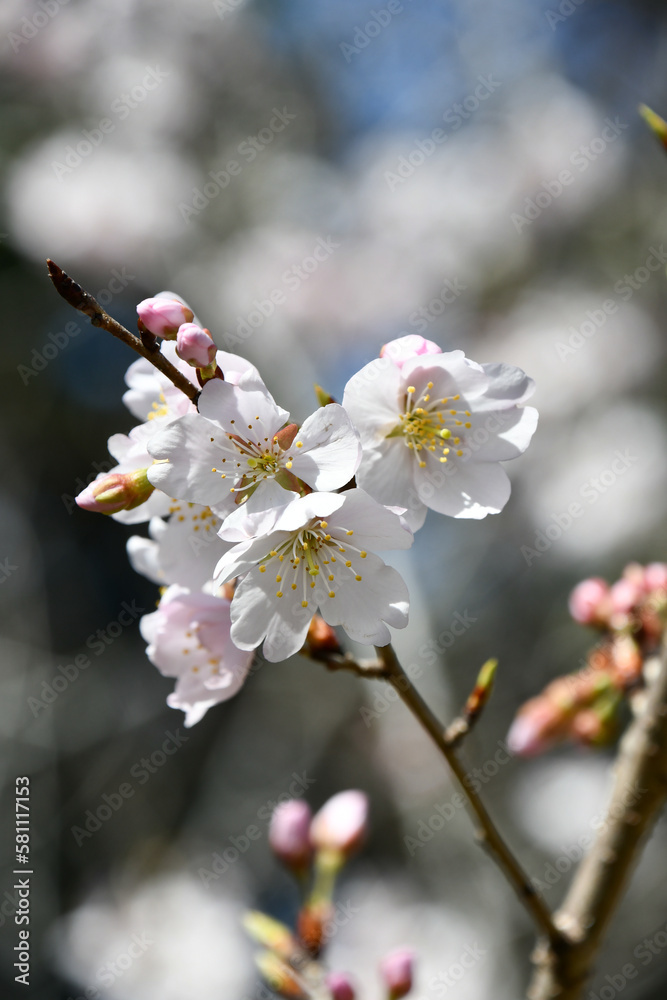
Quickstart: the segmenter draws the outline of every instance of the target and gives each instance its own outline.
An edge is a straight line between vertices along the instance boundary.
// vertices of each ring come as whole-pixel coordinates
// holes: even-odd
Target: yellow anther
[[[356,581],[360,581],[362,580],[362,576],[360,575],[355,575],[355,579]]]
[[[414,386],[408,386],[407,388],[407,392],[408,394],[412,394],[416,391]]]
[[[278,598],[280,598],[283,596],[283,592],[282,591],[278,591],[276,594],[277,599]]]
[[[366,558],[367,556],[367,552],[365,551],[361,551],[360,553],[360,557],[362,558]]]
[[[262,573],[266,572],[266,567],[265,565],[261,565],[260,568],[260,572]]]
[[[330,591],[328,594],[329,598],[331,598],[335,597],[335,593],[334,591]]]
[[[308,607],[308,602],[307,600],[303,600],[300,605],[304,608]]]

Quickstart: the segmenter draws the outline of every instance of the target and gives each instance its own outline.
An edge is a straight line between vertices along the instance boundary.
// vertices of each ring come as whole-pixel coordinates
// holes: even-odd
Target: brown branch
[[[456,754],[455,748],[469,729],[469,724],[462,717],[445,729],[415,688],[400,664],[391,645],[375,647],[378,660],[357,662],[350,654],[325,654],[316,658],[332,670],[348,670],[362,677],[381,679],[390,683],[445,757],[478,824],[477,837],[499,866],[538,928],[539,934],[547,939],[552,950],[556,951],[560,946],[561,934],[554,924],[548,907],[533,886],[497,830],[480,798],[466,779],[466,770]]]
[[[534,958],[536,969],[529,993],[530,1000],[575,1000],[579,997],[591,972],[598,948],[625,890],[634,865],[667,797],[667,643],[662,652],[659,674],[649,689],[646,708],[631,724],[620,745],[607,819],[589,852],[580,863],[564,903],[554,919],[566,938],[566,944],[555,953],[547,948],[539,948]]]
[[[89,317],[92,324],[109,332],[147,360],[164,375],[195,404],[199,396],[199,391],[162,353],[156,343],[136,336],[107,314],[91,294],[87,292],[50,259],[46,259],[50,278],[56,290],[66,302]]]
[[[561,935],[554,923],[549,909],[543,899],[539,896],[515,857],[500,835],[479,796],[466,780],[466,770],[456,754],[451,738],[418,692],[401,666],[391,644],[383,647],[376,647],[376,652],[386,671],[385,676],[442,753],[450,767],[479,825],[477,837],[499,866],[538,928],[540,935],[546,937],[552,949],[556,950],[560,947]]]

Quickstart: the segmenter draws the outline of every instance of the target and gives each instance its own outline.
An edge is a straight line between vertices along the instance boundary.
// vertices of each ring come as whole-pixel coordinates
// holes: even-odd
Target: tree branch
[[[466,770],[456,754],[456,748],[470,727],[462,717],[445,729],[418,692],[403,669],[391,645],[376,647],[377,661],[358,662],[349,654],[323,654],[316,658],[332,670],[348,670],[359,676],[385,680],[393,686],[405,704],[427,732],[447,761],[478,824],[477,837],[500,868],[533,920],[541,937],[548,941],[550,950],[556,952],[560,946],[562,935],[554,923],[549,908],[538,894],[512,853],[501,837],[480,798],[466,780]]]
[[[477,837],[498,865],[537,926],[540,935],[548,940],[552,949],[557,950],[561,942],[561,934],[554,923],[549,909],[543,899],[539,896],[518,862],[500,835],[479,796],[466,780],[466,770],[456,754],[454,744],[458,738],[450,736],[418,692],[403,669],[391,645],[376,648],[376,652],[386,671],[385,676],[442,753],[450,767],[479,825]]]
[[[109,332],[147,360],[164,375],[196,405],[200,390],[187,379],[162,353],[157,344],[146,343],[128,330],[107,314],[91,294],[87,292],[50,259],[46,259],[50,278],[56,290],[66,302],[89,317],[92,324]]]
[[[538,949],[534,958],[536,969],[529,993],[530,1000],[577,1000],[592,970],[594,960],[604,934],[625,890],[634,865],[667,797],[667,642],[662,650],[659,674],[650,687],[645,709],[631,724],[620,745],[613,788],[606,823],[601,829],[592,847],[579,866],[563,905],[554,919],[566,938],[566,944],[556,952],[547,948]]]

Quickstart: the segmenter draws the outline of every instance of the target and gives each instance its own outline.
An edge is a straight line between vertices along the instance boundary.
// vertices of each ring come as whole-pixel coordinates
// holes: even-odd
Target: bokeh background
[[[663,4],[590,0],[409,0],[371,5],[365,0],[4,0],[0,8],[0,257],[2,302],[0,536],[3,694],[0,704],[3,863],[0,885],[3,994],[58,1000],[98,995],[106,1000],[259,1000],[263,996],[238,919],[248,905],[291,919],[297,892],[268,852],[269,804],[301,787],[314,808],[341,788],[360,787],[372,795],[372,835],[341,884],[339,925],[330,950],[331,966],[353,972],[365,1000],[381,997],[376,960],[394,945],[411,943],[421,954],[416,998],[515,1000],[526,986],[533,930],[498,873],[473,842],[467,816],[446,806],[455,791],[442,764],[412,719],[379,688],[300,660],[260,667],[239,696],[188,731],[164,700],[172,685],[146,661],[136,622],[100,648],[94,636],[115,624],[124,603],[152,611],[156,588],[131,572],[124,549],[130,530],[75,508],[72,497],[109,462],[106,438],[134,423],[120,402],[128,352],[63,305],[47,281],[44,260],[50,255],[131,327],[137,301],[166,287],[186,297],[221,346],[233,344],[260,368],[271,391],[300,420],[314,407],[314,381],[340,398],[346,380],[392,337],[416,332],[478,360],[513,362],[536,378],[540,426],[529,452],[509,467],[514,492],[505,512],[477,523],[429,517],[411,552],[392,559],[410,582],[413,621],[396,646],[443,718],[455,713],[484,658],[496,655],[502,664],[493,704],[466,749],[470,765],[482,768],[488,805],[553,906],[564,895],[578,840],[598,823],[609,787],[612,752],[561,751],[532,762],[493,763],[517,706],[551,678],[577,667],[592,637],[567,619],[568,590],[584,575],[617,576],[627,561],[665,559],[667,544],[665,350],[667,157],[637,117],[639,100],[667,112],[667,19]],[[630,961],[638,972],[623,990],[627,999],[664,996],[667,953],[641,946],[667,927],[666,829],[660,823],[615,921],[591,987],[596,995]],[[33,830],[32,986],[14,985],[13,788],[18,774],[30,774]],[[75,831],[128,780],[136,793],[88,838]],[[178,751],[144,778],[141,760],[159,750],[169,733],[187,735]],[[215,854],[241,844],[250,824],[262,835],[211,879]],[[418,849],[412,840],[442,813],[454,815]],[[277,288],[286,300],[257,324],[258,309]],[[121,960],[135,939],[150,941],[130,965]],[[456,978],[465,949],[477,957],[463,978]],[[70,666],[82,652],[92,661],[77,677]],[[575,501],[584,512],[568,526],[564,512]],[[329,248],[315,269],[308,261],[317,244]],[[457,638],[449,630],[457,615],[469,624]]]

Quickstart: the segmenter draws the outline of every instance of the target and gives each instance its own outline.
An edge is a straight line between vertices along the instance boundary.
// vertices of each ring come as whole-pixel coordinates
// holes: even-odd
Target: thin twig
[[[553,949],[559,948],[561,943],[561,933],[554,924],[550,911],[543,899],[539,896],[515,857],[500,835],[478,794],[466,779],[466,770],[458,758],[446,731],[430,708],[418,692],[403,669],[391,645],[376,648],[376,652],[386,671],[385,675],[410,710],[430,736],[447,761],[479,825],[478,838],[491,854],[536,924],[540,934],[548,940]]]
[[[47,259],[47,266],[50,278],[56,290],[66,302],[89,317],[92,324],[109,332],[147,360],[164,375],[196,405],[200,390],[187,379],[161,352],[158,345],[142,339],[132,333],[106,313],[93,296],[72,279],[51,259]]]
[[[463,719],[455,720],[451,727],[445,729],[415,688],[400,664],[391,645],[376,648],[377,661],[358,662],[349,654],[330,654],[317,658],[332,670],[348,670],[359,676],[385,680],[393,686],[403,701],[430,736],[447,761],[479,825],[477,836],[492,856],[512,886],[538,928],[539,934],[547,939],[551,949],[557,950],[561,943],[561,933],[554,924],[550,911],[533,886],[497,830],[480,798],[466,779],[466,770],[456,755],[455,748],[465,734],[458,723],[464,723]]]
[[[631,724],[621,743],[615,769],[615,778],[607,818],[590,850],[579,865],[563,905],[554,920],[569,942],[555,954],[547,949],[538,949],[535,958],[536,972],[528,995],[533,1000],[575,1000],[579,997],[592,970],[595,957],[605,932],[622,897],[634,865],[667,797],[667,642],[663,648],[659,673],[649,690],[645,709]]]

